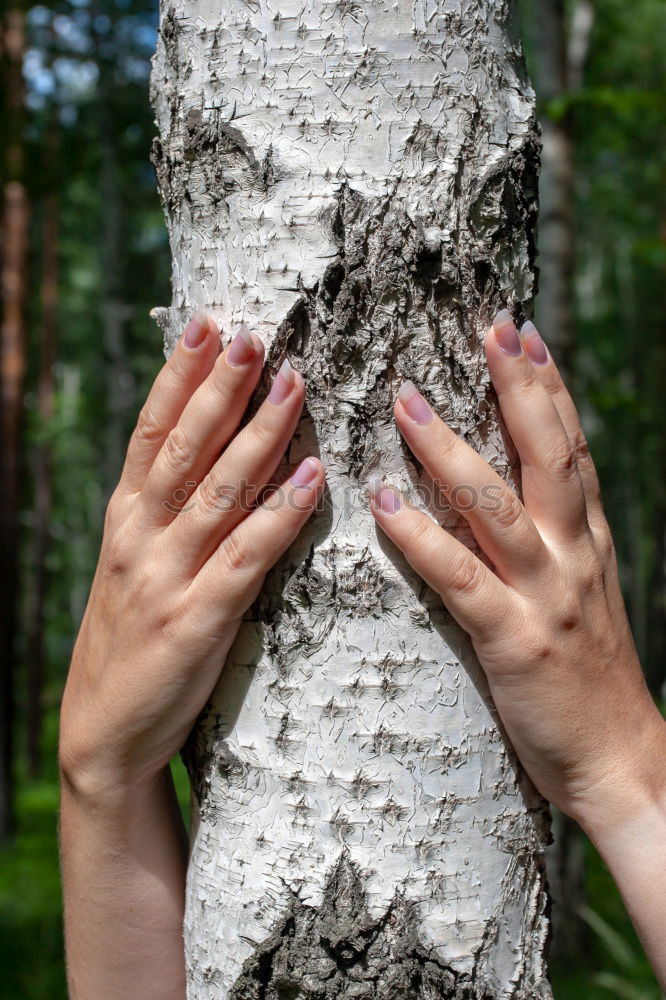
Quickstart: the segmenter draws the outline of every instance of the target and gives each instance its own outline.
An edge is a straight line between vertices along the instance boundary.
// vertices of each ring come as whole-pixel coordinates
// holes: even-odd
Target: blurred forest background
[[[4,1000],[65,1000],[57,842],[57,714],[70,652],[94,570],[106,498],[113,487],[137,409],[161,361],[161,337],[148,309],[169,302],[168,245],[149,155],[154,129],[148,98],[148,75],[156,36],[157,0],[72,0],[34,5],[24,0],[4,0],[0,41],[0,138],[2,315],[0,485],[1,579],[0,614],[0,996]],[[524,0],[524,35],[544,136],[541,243],[542,279],[537,314],[576,394],[599,468],[620,559],[625,596],[646,674],[656,697],[663,697],[665,681],[666,338],[666,0]],[[553,970],[556,998],[656,1000],[660,995],[606,869],[576,828],[556,816],[557,837],[550,861],[556,903]],[[181,768],[177,776],[184,803],[187,785]]]

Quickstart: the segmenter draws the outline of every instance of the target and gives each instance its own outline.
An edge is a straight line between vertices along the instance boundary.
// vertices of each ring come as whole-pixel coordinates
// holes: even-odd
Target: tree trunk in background
[[[0,356],[1,400],[0,478],[0,542],[2,566],[0,597],[0,838],[7,838],[14,829],[14,727],[15,705],[15,644],[17,620],[18,560],[18,516],[20,473],[20,453],[26,344],[25,301],[27,254],[28,203],[23,178],[23,94],[22,63],[25,44],[23,4],[14,1],[3,15],[1,40],[6,132],[3,142],[3,164],[0,245],[0,293],[2,304]]]
[[[539,102],[543,109],[540,119],[543,147],[540,185],[539,254],[540,280],[536,307],[537,319],[565,375],[571,371],[571,355],[574,348],[574,281],[575,259],[574,216],[574,161],[570,109],[565,105],[568,94],[580,86],[593,22],[593,8],[589,0],[579,0],[568,15],[569,6],[564,0],[540,0],[531,9],[534,48],[533,71]],[[563,101],[561,109],[556,106],[557,100]]]
[[[543,858],[548,816],[503,738],[469,642],[377,530],[360,493],[369,476],[380,471],[416,496],[421,472],[399,442],[390,408],[402,378],[414,378],[442,414],[501,471],[510,473],[480,344],[494,311],[508,302],[519,314],[532,306],[538,148],[533,107],[510,3],[505,0],[357,0],[349,3],[253,2],[164,2],[152,84],[160,135],[153,151],[174,254],[172,308],[156,310],[169,350],[195,307],[209,307],[229,337],[242,318],[265,339],[270,373],[287,357],[307,375],[308,409],[288,456],[289,465],[315,450],[328,468],[329,502],[269,578],[185,750],[193,785],[193,817],[185,934],[189,997],[193,1000],[379,998],[550,998],[545,957],[548,927]]]
[[[574,150],[571,113],[566,104],[569,94],[581,86],[594,17],[593,6],[586,0],[580,0],[572,7],[563,0],[539,0],[538,4],[525,5],[525,15],[532,33],[533,47],[532,67],[539,102],[543,147],[540,183],[539,254],[540,279],[536,308],[537,320],[566,379],[571,377],[575,344],[575,229]],[[580,955],[588,931],[578,913],[584,898],[584,843],[578,826],[566,816],[555,812],[553,819],[554,844],[548,849],[548,875],[554,898],[553,919],[554,930],[553,951],[562,956]]]
[[[132,313],[124,298],[122,262],[123,258],[122,235],[123,210],[113,108],[111,104],[115,85],[115,54],[111,55],[104,46],[104,37],[93,31],[96,59],[100,74],[97,92],[99,127],[101,210],[101,231],[100,258],[102,270],[102,305],[101,326],[105,365],[107,418],[105,440],[104,484],[107,497],[113,490],[121,472],[127,445],[128,415],[134,402],[134,385],[128,361],[125,326]]]
[[[28,625],[27,652],[27,751],[29,774],[35,779],[42,771],[41,743],[43,726],[43,700],[47,657],[45,612],[49,577],[47,565],[52,507],[52,421],[54,413],[55,371],[58,301],[58,256],[59,200],[55,191],[46,195],[43,207],[41,302],[41,337],[37,395],[38,443],[36,448],[33,473],[34,485],[33,567],[31,617]],[[57,144],[52,131],[49,147],[52,157],[57,156]]]
[[[120,202],[116,153],[113,135],[104,127],[100,132],[102,207],[102,236],[101,257],[103,270],[102,289],[102,337],[105,362],[107,422],[105,440],[105,459],[104,470],[106,495],[110,495],[119,477],[127,445],[127,414],[133,398],[132,378],[129,371],[125,339],[125,326],[130,311],[123,301],[121,271],[122,249],[120,237]]]

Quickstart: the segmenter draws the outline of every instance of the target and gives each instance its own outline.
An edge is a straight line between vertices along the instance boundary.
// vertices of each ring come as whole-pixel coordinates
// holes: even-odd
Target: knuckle
[[[579,464],[592,463],[592,458],[588,443],[582,428],[578,427],[573,433],[571,441],[572,450],[576,460]]]
[[[557,625],[560,631],[567,633],[577,630],[581,625],[583,621],[583,614],[580,601],[576,597],[572,597],[563,601],[558,608]]]
[[[552,658],[554,651],[553,645],[545,639],[539,638],[534,638],[526,650],[526,659],[529,665],[536,666],[546,663]]]
[[[224,355],[221,354],[216,361],[212,369],[208,380],[210,388],[217,398],[220,395],[226,396],[228,389],[230,373],[229,365],[226,362]]]
[[[152,444],[160,440],[162,435],[162,427],[154,412],[148,405],[144,405],[139,415],[134,435],[137,440],[141,443]]]
[[[531,396],[537,385],[537,381],[532,366],[527,360],[525,364],[517,365],[511,387],[513,393],[522,397],[526,397]]]
[[[435,450],[435,460],[439,463],[445,465],[449,463],[460,456],[461,442],[457,435],[452,431],[448,427],[444,426],[441,433],[437,435]]]
[[[593,594],[603,590],[605,586],[605,573],[602,565],[594,560],[591,565],[584,570],[580,582],[581,589],[585,595]]]
[[[501,494],[498,498],[497,506],[490,512],[493,519],[500,527],[508,529],[512,528],[518,524],[522,517],[523,513],[523,506],[516,494],[509,490],[503,490]]]
[[[558,438],[544,446],[544,463],[546,467],[557,479],[565,481],[569,480],[577,474],[577,464],[574,449],[568,438]]]
[[[108,501],[104,517],[104,532],[107,536],[113,532],[120,517],[120,500],[117,489],[111,496]]]
[[[120,534],[115,534],[110,540],[106,546],[104,556],[104,566],[108,575],[113,576],[118,576],[126,573],[130,565],[131,553],[131,549],[126,540]]]
[[[457,558],[451,569],[449,580],[449,587],[452,592],[469,596],[477,592],[481,584],[481,563],[470,553],[465,553]]]
[[[226,570],[232,573],[236,573],[244,571],[252,567],[254,562],[247,544],[243,538],[236,532],[233,532],[223,540],[220,546],[220,556]]]
[[[274,445],[277,436],[275,426],[267,423],[262,417],[260,412],[247,426],[246,431],[250,440],[249,445],[250,449],[263,450]]]
[[[196,502],[199,508],[206,514],[219,514],[221,507],[221,502],[224,491],[218,482],[214,479],[212,475],[207,475],[201,483],[197,492]]]
[[[180,351],[173,351],[167,363],[167,368],[172,377],[179,383],[185,383],[188,378],[188,370],[187,365],[183,362],[183,358]]]
[[[597,549],[603,562],[603,564],[607,566],[615,560],[616,554],[614,541],[608,526],[604,526],[597,534]]]
[[[177,473],[186,471],[191,467],[193,458],[193,451],[191,443],[182,428],[176,426],[169,433],[163,445],[165,459],[172,470]]]
[[[175,604],[171,604],[163,609],[156,618],[153,624],[156,633],[170,645],[176,640],[183,635],[185,625],[187,616],[186,611]]]
[[[423,516],[417,516],[410,527],[405,548],[413,551],[424,550],[428,550],[432,548],[432,526],[427,517]]]
[[[553,372],[549,370],[541,377],[541,382],[551,397],[555,400],[561,397],[562,384],[558,376]]]

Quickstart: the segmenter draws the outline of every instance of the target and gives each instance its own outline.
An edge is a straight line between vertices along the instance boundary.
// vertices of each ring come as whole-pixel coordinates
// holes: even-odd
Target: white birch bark
[[[548,928],[543,862],[547,812],[521,773],[501,734],[468,640],[375,529],[359,491],[378,470],[416,496],[421,474],[396,437],[390,406],[402,378],[413,378],[443,415],[503,473],[510,474],[481,350],[481,336],[498,305],[529,308],[532,295],[538,149],[530,90],[506,0],[228,0],[162,4],[161,31],[152,84],[160,136],[153,151],[174,254],[172,307],[157,311],[168,351],[193,308],[208,307],[229,336],[242,318],[265,339],[270,372],[287,356],[305,374],[309,406],[287,460],[315,451],[328,467],[327,505],[268,579],[189,743],[186,754],[193,781],[193,821],[185,933],[189,1000],[290,1000],[550,997],[544,957]]]

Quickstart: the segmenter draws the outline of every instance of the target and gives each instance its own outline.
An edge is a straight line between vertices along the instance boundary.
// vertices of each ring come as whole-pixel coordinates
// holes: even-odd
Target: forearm
[[[645,784],[624,788],[616,798],[610,793],[604,807],[606,815],[594,813],[583,826],[607,865],[622,895],[626,908],[662,988],[666,989],[666,723],[664,723],[646,762],[648,774]]]
[[[81,790],[72,779],[63,778],[61,789],[60,837],[68,981],[71,1000],[167,1000],[184,1000],[186,992],[182,930],[187,854],[187,839],[168,767],[151,785],[130,789],[111,789],[100,794]]]

